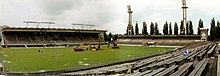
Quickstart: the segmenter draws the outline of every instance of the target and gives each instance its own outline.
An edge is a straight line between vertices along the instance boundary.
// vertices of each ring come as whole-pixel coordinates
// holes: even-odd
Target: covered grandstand
[[[102,41],[102,39],[100,40],[101,35],[107,31],[105,30],[87,29],[74,29],[56,28],[32,28],[14,27],[6,27],[1,30],[2,36],[2,46],[5,47],[36,47],[41,46],[39,47],[52,46],[69,46],[78,45],[82,42],[89,41],[87,42],[91,42],[91,44],[96,44],[100,41]]]

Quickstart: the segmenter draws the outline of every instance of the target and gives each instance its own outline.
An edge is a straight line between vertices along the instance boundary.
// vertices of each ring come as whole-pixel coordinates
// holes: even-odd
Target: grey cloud
[[[74,9],[79,9],[81,7],[83,0],[37,0],[38,3],[41,8],[42,6],[42,10],[43,8],[48,15],[54,15],[52,16],[63,14],[63,12]]]
[[[40,0],[38,1],[37,1],[40,6],[38,6],[42,8],[47,15],[47,17],[45,17],[49,20],[56,21],[61,21],[72,22],[89,23],[99,25],[103,25],[115,19],[120,16],[117,16],[119,11],[116,10],[118,10],[114,1],[111,1],[107,2],[103,0]],[[125,7],[126,9],[126,6]]]
[[[67,15],[68,14],[64,14],[66,17],[66,19],[70,19],[75,22],[88,23],[99,25],[103,25],[113,20],[118,18],[119,17],[121,16],[117,16],[120,14],[119,11],[114,11],[118,9],[117,8],[116,5],[112,2],[108,2],[101,0],[92,0],[84,2],[82,6],[80,7],[81,9],[77,11],[73,9],[71,11],[65,12],[69,14]]]

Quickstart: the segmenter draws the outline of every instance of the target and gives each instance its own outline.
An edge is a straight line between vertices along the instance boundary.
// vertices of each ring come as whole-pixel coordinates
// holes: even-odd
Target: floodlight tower
[[[29,25],[30,23],[34,24],[32,23],[37,24],[36,27],[37,28],[39,28],[39,25],[42,24],[48,24],[48,27],[49,29],[51,24],[55,24],[55,22],[43,22],[31,21],[25,21],[22,23],[26,23],[26,27],[28,27],[28,23]]]
[[[182,0],[182,4],[183,14],[183,27],[181,33],[184,34],[185,34],[186,30],[185,32],[185,28],[187,23],[187,9],[188,7],[186,5],[186,0]]]
[[[132,35],[133,33],[131,32],[133,32],[132,19],[132,15],[133,11],[131,10],[131,6],[129,5],[127,6],[128,10],[129,16],[128,22],[129,20],[127,30],[128,35]]]
[[[73,28],[72,26],[73,30],[75,25],[80,25],[81,27],[82,30],[84,26],[89,26],[89,30],[90,29],[94,26],[96,25],[88,24],[84,24],[76,23],[72,23]]]

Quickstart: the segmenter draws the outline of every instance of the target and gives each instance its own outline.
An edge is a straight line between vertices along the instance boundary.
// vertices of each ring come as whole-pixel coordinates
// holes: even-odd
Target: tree
[[[128,27],[127,27],[125,35],[128,35]]]
[[[159,35],[159,31],[157,21],[155,24],[155,35]]]
[[[216,32],[216,38],[219,39],[220,37],[220,32],[219,34],[220,30],[220,22],[218,21],[217,20]]]
[[[118,35],[116,34],[117,35],[113,35],[113,41],[117,40],[118,39]]]
[[[201,35],[200,28],[204,28],[203,22],[200,18],[198,26],[198,30],[197,34],[200,35]]]
[[[216,32],[215,25],[215,21],[214,17],[211,21],[210,26],[211,24],[211,28],[210,32],[211,40],[217,39],[216,38]]]
[[[139,35],[139,31],[138,24],[136,21],[135,31],[135,35]]]
[[[131,28],[131,35],[134,35],[133,25]],[[126,35],[128,35],[129,31],[128,29],[130,28],[128,27],[127,27],[125,36]]]
[[[178,26],[176,22],[175,21],[174,28],[174,35],[178,35]]]
[[[150,29],[150,35],[154,35],[155,33],[155,28],[153,22],[151,22]]]
[[[134,30],[132,25],[131,31],[131,35],[134,35]]]
[[[186,27],[186,35],[189,35],[189,22],[187,20]]]
[[[111,35],[111,31],[108,36],[108,41],[111,41],[111,38],[113,38],[112,33]]]
[[[126,33],[125,35],[129,35],[128,34],[129,29],[128,31],[129,27],[128,27],[127,26]]]
[[[163,31],[164,35],[168,35],[168,23],[166,22],[163,27]]]
[[[170,21],[169,28],[169,35],[172,35],[172,28],[171,23]]]
[[[188,25],[188,33],[189,35],[193,35],[194,34],[193,31],[193,27],[192,22],[193,21],[189,20]]]
[[[147,25],[145,21],[143,23],[142,35],[148,35],[147,29]]]
[[[183,35],[185,34],[184,28],[183,21],[181,21],[180,30],[180,34]]]
[[[155,23],[155,35],[159,35],[159,32],[158,25],[159,24]]]
[[[108,41],[108,37],[106,33],[104,33],[104,41]]]

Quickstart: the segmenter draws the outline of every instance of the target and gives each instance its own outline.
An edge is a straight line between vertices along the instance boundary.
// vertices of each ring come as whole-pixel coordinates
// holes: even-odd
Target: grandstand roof
[[[75,32],[80,33],[78,32],[83,33],[96,33],[107,32],[107,30],[103,30],[89,29],[75,29],[61,28],[28,28],[24,27],[26,28],[22,27],[7,27],[5,28],[4,28],[0,31],[5,32]]]

